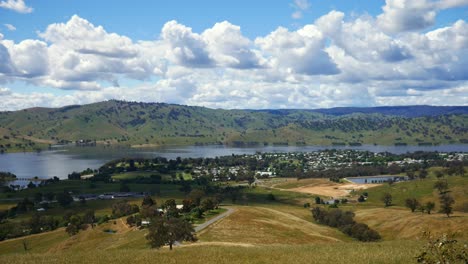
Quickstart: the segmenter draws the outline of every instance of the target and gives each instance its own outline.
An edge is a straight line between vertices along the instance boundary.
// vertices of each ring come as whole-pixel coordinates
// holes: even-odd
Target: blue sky
[[[233,1],[164,1],[16,0],[0,0],[0,110],[12,110],[37,106],[57,107],[69,104],[81,104],[110,99],[187,104],[219,108],[304,108],[422,104],[445,105],[468,105],[468,0],[412,0],[363,1],[345,0]]]

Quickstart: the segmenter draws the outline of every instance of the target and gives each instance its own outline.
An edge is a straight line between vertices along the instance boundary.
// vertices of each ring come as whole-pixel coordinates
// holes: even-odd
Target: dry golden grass
[[[177,247],[171,251],[165,248],[159,250],[143,249],[93,250],[70,251],[59,253],[33,254],[35,253],[11,254],[0,256],[0,262],[6,264],[35,263],[39,264],[44,263],[50,264],[59,263],[84,263],[88,264],[95,263],[187,263],[198,264],[215,263],[219,264],[230,263],[314,263],[380,263],[384,264],[395,263],[412,263],[422,246],[422,242],[406,241],[399,241],[395,242],[371,243],[346,243],[303,245],[258,245],[249,247],[232,244],[207,244],[196,246]]]
[[[237,207],[235,212],[228,217],[218,222],[201,232],[199,236],[201,242],[223,242],[236,243],[241,242],[245,244],[299,244],[340,242],[341,234],[334,229],[312,223],[294,215],[271,208],[248,206],[250,207]],[[302,209],[306,212],[308,210]]]
[[[415,239],[419,239],[423,231],[430,231],[436,234],[448,234],[457,233],[461,239],[468,239],[468,214],[457,212],[449,218],[446,215],[438,213],[433,213],[429,215],[418,212],[413,213],[408,209],[380,208],[372,208],[374,209],[357,210],[355,220],[368,224],[372,228],[378,231],[382,236],[384,240]]]

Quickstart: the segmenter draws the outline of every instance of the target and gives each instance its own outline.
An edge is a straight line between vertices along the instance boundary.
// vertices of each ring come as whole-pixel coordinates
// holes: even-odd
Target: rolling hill
[[[381,144],[385,145],[402,144],[416,145],[425,144],[467,143],[468,139],[468,107],[443,107],[421,106],[378,108],[344,108],[309,110],[227,110],[160,103],[142,103],[111,100],[87,105],[75,105],[58,108],[33,108],[16,111],[0,112],[0,151],[31,150],[62,142],[74,142],[80,140],[89,144],[114,144],[132,146],[185,145],[202,144],[225,144],[239,146],[254,145],[338,145]]]

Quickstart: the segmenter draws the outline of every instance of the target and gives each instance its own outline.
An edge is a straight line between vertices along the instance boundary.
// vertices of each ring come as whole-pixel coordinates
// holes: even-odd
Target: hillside
[[[414,145],[423,144],[443,144],[467,142],[468,115],[465,107],[449,107],[445,108],[424,106],[420,113],[432,113],[423,117],[407,117],[409,112],[419,113],[419,107],[402,108],[394,107],[390,113],[402,115],[385,115],[386,111],[374,111],[348,110],[340,112],[332,109],[324,114],[319,110],[227,110],[158,103],[137,103],[111,100],[82,106],[77,105],[58,108],[34,108],[11,112],[0,112],[0,150],[6,151],[44,149],[50,144],[65,142],[83,140],[89,144],[115,144],[131,146],[185,145],[204,144],[225,144],[239,146],[252,145],[338,145],[381,144],[385,145],[404,144]]]
[[[439,115],[458,114],[468,114],[468,107],[464,106],[437,106],[417,105],[415,106],[396,106],[374,107],[361,108],[359,107],[342,107],[326,109],[317,109],[312,111],[324,114],[334,115],[339,116],[351,114],[355,113],[374,114],[391,115],[395,116],[412,117],[435,116]]]
[[[178,263],[317,263],[415,263],[415,258],[426,244],[426,239],[421,236],[423,231],[430,231],[436,235],[456,233],[456,238],[465,243],[467,236],[468,214],[458,205],[467,203],[466,189],[468,178],[464,176],[445,176],[449,183],[451,194],[456,198],[455,211],[451,218],[437,212],[438,205],[432,214],[413,213],[402,205],[400,201],[412,193],[422,201],[436,197],[433,189],[434,173],[431,169],[429,177],[425,179],[399,183],[389,186],[385,184],[369,188],[369,200],[364,203],[356,203],[340,204],[339,209],[353,211],[356,215],[356,220],[367,225],[376,230],[383,236],[380,242],[359,242],[345,235],[335,228],[316,223],[313,219],[309,208],[302,206],[306,202],[313,203],[315,195],[275,189],[274,185],[291,188],[314,183],[310,180],[280,181],[271,178],[271,185],[260,186],[244,189],[239,201],[231,204],[228,198],[222,205],[235,209],[233,213],[197,233],[198,241],[177,246],[171,251],[166,247],[159,249],[151,249],[145,238],[146,230],[125,225],[125,218],[118,218],[82,231],[71,237],[61,228],[53,231],[0,241],[0,263],[95,263],[110,262],[114,263],[147,262],[157,259],[161,262]],[[381,194],[390,190],[395,198],[393,206],[386,208],[378,200]],[[110,214],[109,208],[112,201],[98,201],[105,208],[101,208],[90,202],[86,205],[96,209],[96,214]],[[166,191],[161,193],[164,198],[173,197],[178,199],[179,194],[173,192],[174,187],[168,184]],[[141,204],[141,198],[130,201],[134,204]],[[268,194],[274,194],[275,200],[268,199]],[[102,188],[100,184],[94,187],[96,191]],[[162,204],[161,196],[157,204]],[[80,208],[85,205],[74,205]]]

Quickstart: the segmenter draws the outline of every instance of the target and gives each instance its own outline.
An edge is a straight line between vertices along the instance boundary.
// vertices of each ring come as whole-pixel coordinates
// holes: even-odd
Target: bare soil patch
[[[337,183],[324,179],[317,179],[317,181],[313,183],[295,188],[289,189],[287,190],[294,191],[304,193],[314,194],[323,196],[327,196],[335,198],[349,196],[352,191],[358,191],[381,185],[379,184],[367,184],[345,183]]]

